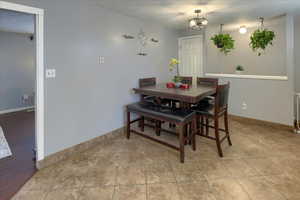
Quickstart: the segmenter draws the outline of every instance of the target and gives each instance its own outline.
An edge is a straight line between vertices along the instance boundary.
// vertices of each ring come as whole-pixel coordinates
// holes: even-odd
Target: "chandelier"
[[[196,17],[189,20],[189,27],[193,30],[202,30],[200,29],[204,28],[204,26],[208,24],[208,20],[204,17],[200,17],[201,10],[199,9],[197,10],[195,10],[195,14],[197,15]]]

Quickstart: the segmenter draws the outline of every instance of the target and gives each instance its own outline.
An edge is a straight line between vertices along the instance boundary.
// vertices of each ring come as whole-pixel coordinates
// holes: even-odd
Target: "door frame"
[[[43,9],[31,7],[19,4],[12,3],[3,1],[0,1],[0,9],[4,9],[9,10],[21,12],[35,15],[35,22],[36,44],[36,98],[35,127],[36,152],[36,162],[40,161],[44,159],[44,133],[45,129],[44,124],[45,124],[44,119],[44,11]]]
[[[191,39],[200,38],[202,41],[202,62],[201,60],[202,68],[202,73],[204,77],[204,36],[200,34],[196,35],[182,37],[179,37],[178,40],[178,58],[180,61],[181,57],[181,44],[182,40],[187,39]],[[180,68],[180,63],[179,65],[179,70]]]

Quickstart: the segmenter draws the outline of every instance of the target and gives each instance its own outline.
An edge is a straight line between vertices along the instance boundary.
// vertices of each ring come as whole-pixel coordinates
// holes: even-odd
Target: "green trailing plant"
[[[244,71],[244,70],[243,66],[239,65],[236,66],[236,71]]]
[[[220,33],[213,36],[211,39],[214,43],[220,50],[222,52],[226,55],[233,49],[234,49],[234,42],[236,42],[232,39],[231,35],[227,34],[223,34],[222,31],[223,24],[220,24]]]
[[[226,55],[233,49],[234,49],[234,41],[230,35],[228,34],[218,34],[211,38],[211,39],[214,43],[220,50],[222,52]]]
[[[258,55],[259,57],[262,53],[263,50],[264,52],[268,45],[273,45],[273,41],[275,37],[275,35],[274,31],[269,30],[263,27],[264,18],[260,18],[261,20],[261,28],[254,31],[251,36],[250,39],[250,45],[252,49],[254,52],[258,52]]]
[[[180,83],[182,80],[182,78],[178,76],[174,76],[173,81],[175,83]]]
[[[275,33],[272,31],[265,29],[261,30],[259,29],[255,31],[254,32],[250,38],[250,45],[253,51],[255,51],[255,52],[260,50],[264,51],[268,45],[273,45],[273,41],[275,37]],[[258,56],[262,55],[261,54],[261,52],[258,52]]]

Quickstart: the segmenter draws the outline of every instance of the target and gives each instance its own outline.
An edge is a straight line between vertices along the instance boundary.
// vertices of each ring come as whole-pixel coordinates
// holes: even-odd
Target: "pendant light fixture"
[[[247,33],[247,29],[245,25],[241,26],[240,27],[239,32],[242,34],[246,34]]]
[[[208,20],[204,17],[200,17],[201,10],[200,9],[196,9],[198,10],[195,10],[195,14],[197,15],[196,17],[189,20],[189,28],[193,30],[200,30],[204,28],[204,25],[205,27],[208,23]]]

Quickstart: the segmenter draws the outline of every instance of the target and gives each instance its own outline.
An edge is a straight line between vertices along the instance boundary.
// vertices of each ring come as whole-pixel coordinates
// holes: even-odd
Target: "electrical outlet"
[[[21,97],[22,101],[22,104],[26,104],[29,100],[29,95],[27,94],[22,95],[22,99]]]
[[[247,110],[247,105],[244,101],[242,104],[242,108],[243,110]]]
[[[54,69],[46,69],[46,78],[55,78],[56,76],[56,70]]]

